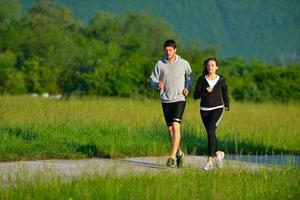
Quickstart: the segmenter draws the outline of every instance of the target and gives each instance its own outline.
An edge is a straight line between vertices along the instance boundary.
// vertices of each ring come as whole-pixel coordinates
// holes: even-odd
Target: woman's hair
[[[203,69],[202,73],[203,75],[207,75],[208,73],[207,67],[208,63],[210,60],[215,61],[217,66],[219,65],[217,58],[213,57],[211,57],[207,59],[203,62]]]

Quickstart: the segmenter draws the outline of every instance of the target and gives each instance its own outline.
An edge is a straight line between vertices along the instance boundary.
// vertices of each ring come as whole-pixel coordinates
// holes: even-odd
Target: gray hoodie
[[[150,77],[151,79],[151,86],[154,88],[158,88],[159,81],[165,82],[165,87],[160,90],[160,98],[163,103],[169,103],[181,101],[185,101],[185,97],[182,93],[184,88],[188,88],[189,92],[191,90],[193,78],[193,74],[190,66],[188,62],[180,57],[181,56],[176,55],[176,58],[174,62],[169,62],[164,55],[161,60],[158,61],[154,68]]]

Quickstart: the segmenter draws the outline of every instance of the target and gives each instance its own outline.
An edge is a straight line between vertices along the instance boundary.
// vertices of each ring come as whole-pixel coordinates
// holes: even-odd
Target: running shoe
[[[207,171],[213,169],[213,165],[212,162],[206,162],[206,165],[202,168]]]
[[[175,159],[174,159],[170,157],[171,158],[168,158],[166,165],[168,167],[176,167],[176,163]]]
[[[219,151],[219,153],[217,157],[214,159],[216,160],[216,164],[217,168],[222,168],[223,167],[223,163],[224,155],[225,155],[223,151]]]
[[[179,155],[176,155],[176,163],[178,168],[183,167],[184,159],[184,152],[180,150]]]

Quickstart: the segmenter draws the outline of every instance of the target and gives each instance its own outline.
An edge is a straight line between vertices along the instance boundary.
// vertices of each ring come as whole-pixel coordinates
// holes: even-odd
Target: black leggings
[[[214,110],[206,111],[200,110],[201,117],[207,133],[208,141],[208,156],[212,156],[218,151],[216,133],[216,129],[218,125],[221,120],[223,112],[223,108],[219,108]]]

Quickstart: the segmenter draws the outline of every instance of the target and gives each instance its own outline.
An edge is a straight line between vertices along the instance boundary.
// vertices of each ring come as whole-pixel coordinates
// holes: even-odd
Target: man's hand
[[[164,88],[165,85],[164,82],[160,81],[159,80],[158,89],[160,89]]]
[[[182,93],[184,96],[188,96],[189,92],[190,91],[186,88],[185,87]]]

